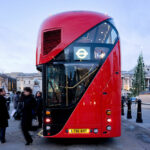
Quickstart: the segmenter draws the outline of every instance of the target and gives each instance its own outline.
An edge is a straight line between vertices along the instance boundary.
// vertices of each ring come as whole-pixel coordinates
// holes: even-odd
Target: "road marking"
[[[41,137],[43,137],[43,130],[39,131],[37,135]]]

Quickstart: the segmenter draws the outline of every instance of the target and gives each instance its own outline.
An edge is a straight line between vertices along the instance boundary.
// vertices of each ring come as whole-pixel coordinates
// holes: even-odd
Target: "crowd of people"
[[[17,120],[20,120],[21,128],[23,134],[26,141],[26,144],[24,145],[30,145],[33,141],[33,140],[29,132],[42,127],[42,115],[43,105],[42,94],[39,90],[34,97],[34,95],[32,95],[32,89],[29,87],[25,87],[23,92],[21,93],[20,91],[16,92],[13,96],[11,101],[9,98],[9,102],[7,96],[6,98],[6,93],[4,89],[2,88],[0,88],[0,139],[1,143],[5,143],[6,141],[5,137],[6,129],[8,126],[8,120],[10,119],[9,110],[10,107],[9,104],[12,100],[14,108],[13,118]],[[33,126],[32,124],[32,120],[37,118],[38,122],[38,126]]]

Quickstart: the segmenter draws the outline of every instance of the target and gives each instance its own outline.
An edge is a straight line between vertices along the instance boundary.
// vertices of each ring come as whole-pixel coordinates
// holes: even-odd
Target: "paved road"
[[[149,129],[150,132],[150,105],[142,105],[142,115],[143,123],[138,123],[138,125],[147,129]],[[137,112],[137,105],[133,103],[131,108],[133,109],[131,109],[132,115],[132,119],[130,119],[128,120],[135,123],[136,122]],[[125,120],[127,117],[127,107],[126,105],[124,110],[125,114],[123,117]]]
[[[37,132],[32,132],[34,141],[32,145],[28,146],[23,145],[25,142],[19,127],[19,121],[10,120],[10,126],[7,131],[7,143],[3,144],[0,144],[0,150],[48,150],[52,149],[53,150],[150,150],[150,131],[144,128],[138,126],[134,123],[124,119],[122,121],[122,136],[117,138],[103,139],[45,139],[38,136],[37,137]]]

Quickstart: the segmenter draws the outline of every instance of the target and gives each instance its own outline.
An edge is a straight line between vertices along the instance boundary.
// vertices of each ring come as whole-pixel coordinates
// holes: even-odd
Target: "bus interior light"
[[[100,56],[101,60],[102,59],[104,58],[106,54],[105,53],[101,53]]]

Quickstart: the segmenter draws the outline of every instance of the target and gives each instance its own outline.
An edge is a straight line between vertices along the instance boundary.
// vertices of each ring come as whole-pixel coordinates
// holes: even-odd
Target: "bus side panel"
[[[121,134],[121,72],[120,55],[119,42],[113,51],[113,55],[112,53],[113,59],[113,74],[111,79],[107,84],[103,91],[102,96],[102,103],[101,107],[102,111],[102,118],[104,119],[102,128],[103,127],[102,131],[106,130],[106,128],[109,124],[112,128],[112,130],[106,132],[110,134],[105,134],[105,136],[113,137],[120,136]],[[111,115],[106,115],[106,111],[109,110],[111,110]],[[111,118],[113,120],[109,123],[105,121],[105,120],[109,119],[107,118]]]
[[[120,69],[120,61],[119,42],[118,42],[110,54],[101,68],[98,72],[90,85],[78,104],[66,123],[62,130],[57,134],[53,136],[49,136],[49,137],[58,138],[62,137],[63,138],[67,137],[66,138],[70,137],[75,138],[99,137],[111,137],[120,136],[120,132],[121,124],[120,120],[121,115],[120,110],[121,84]],[[97,128],[100,131],[96,134],[92,132],[88,134],[70,134],[65,131],[68,129],[82,129],[84,128],[93,129]],[[106,133],[107,120],[106,111],[107,108],[111,108],[112,112],[111,116],[112,118],[112,129],[111,131]],[[105,93],[105,90],[109,92]]]

